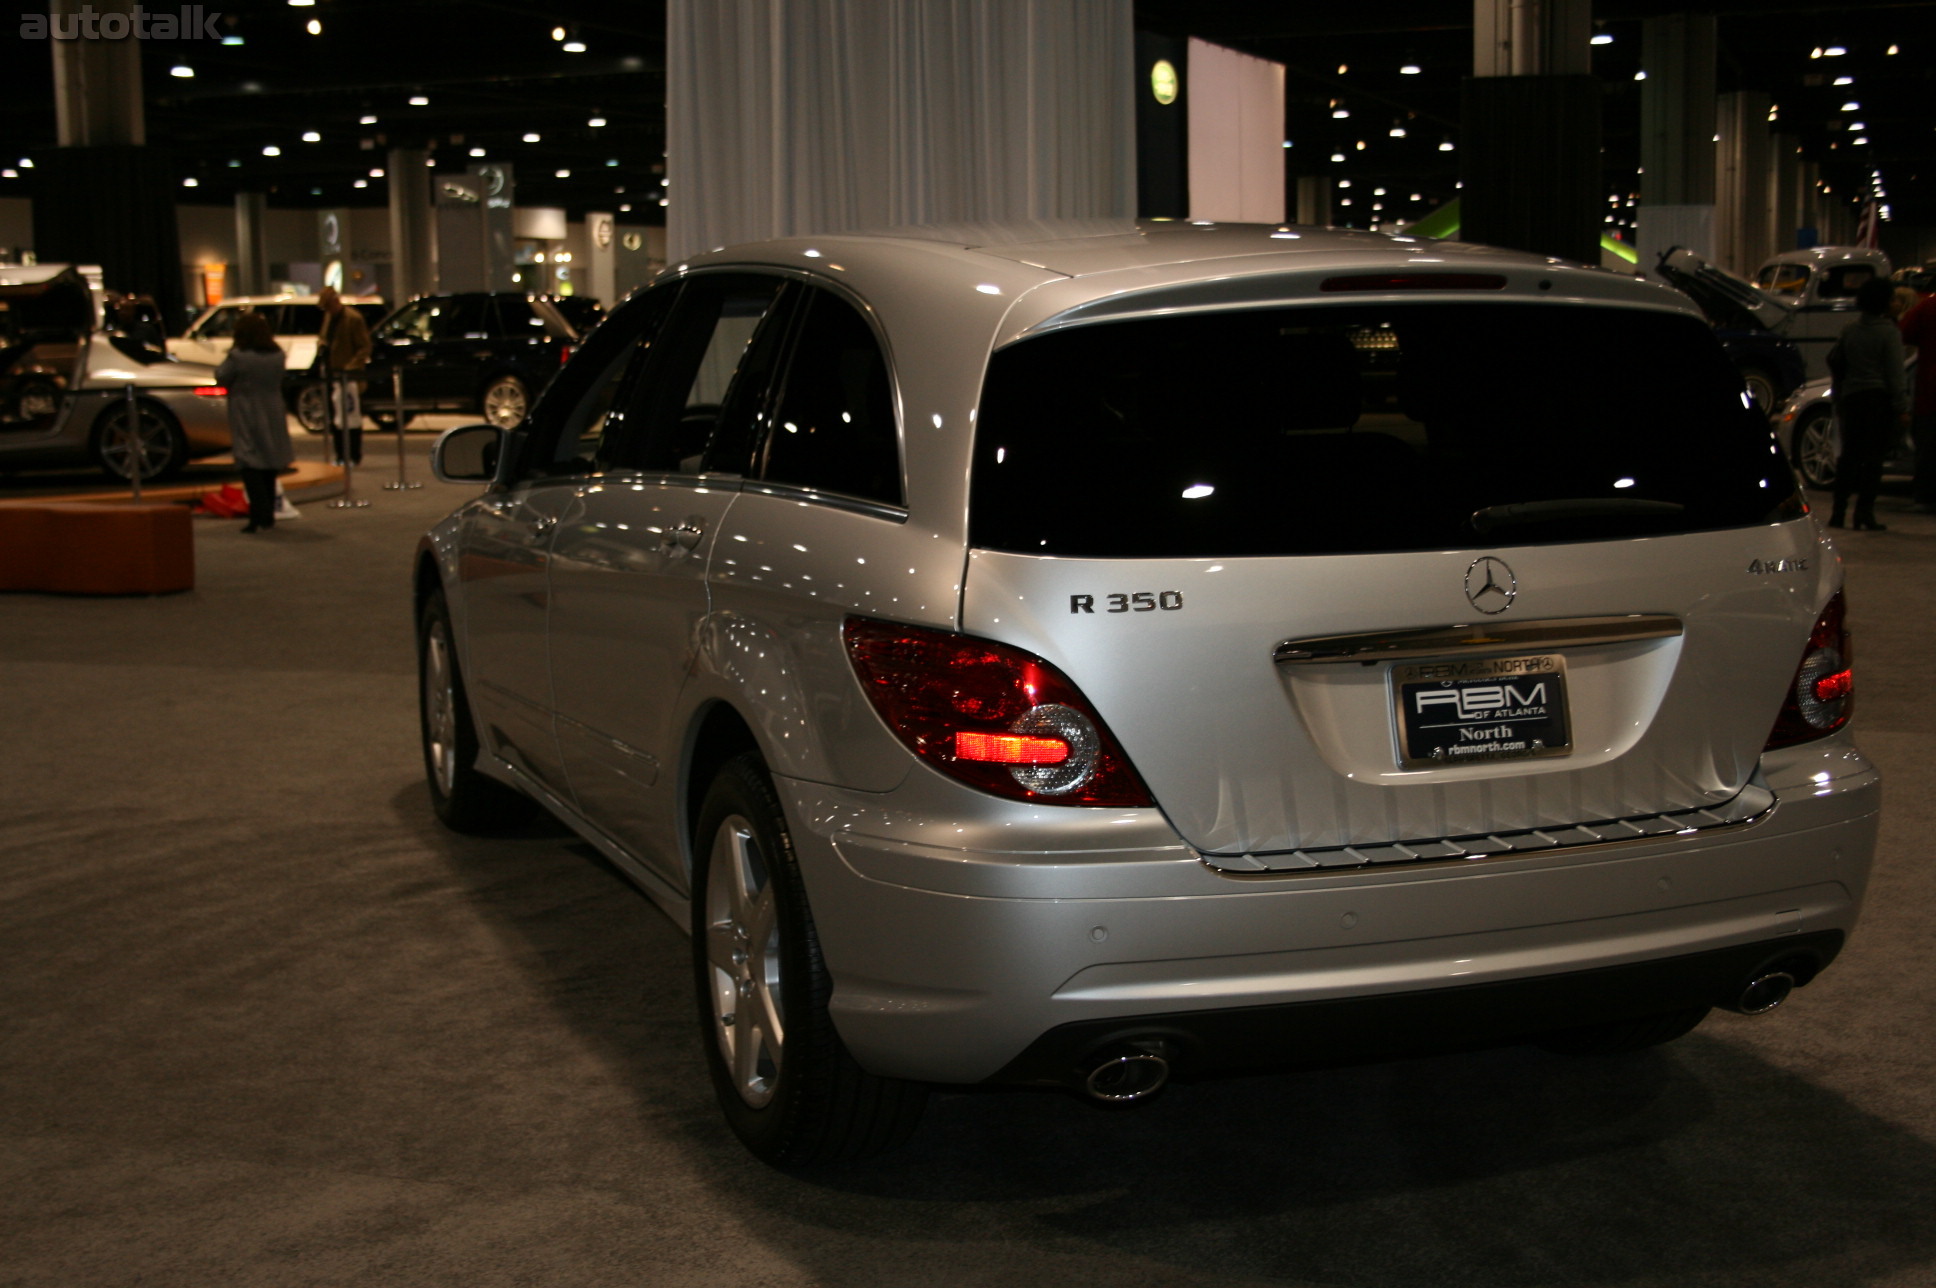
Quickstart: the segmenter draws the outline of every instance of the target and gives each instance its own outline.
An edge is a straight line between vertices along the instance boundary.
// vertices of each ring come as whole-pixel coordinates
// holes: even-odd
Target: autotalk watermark
[[[200,5],[183,5],[172,11],[152,11],[136,4],[130,11],[97,10],[91,4],[69,13],[22,13],[20,35],[23,40],[158,41],[221,40],[216,24],[223,14]]]

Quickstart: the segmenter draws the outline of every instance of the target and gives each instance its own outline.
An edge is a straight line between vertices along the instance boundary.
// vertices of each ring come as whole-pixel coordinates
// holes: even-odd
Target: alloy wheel
[[[784,1034],[781,994],[781,936],[770,872],[750,821],[733,814],[722,821],[713,837],[706,883],[706,949],[710,998],[717,1041],[735,1090],[748,1106],[760,1109],[772,1101],[783,1064]]]

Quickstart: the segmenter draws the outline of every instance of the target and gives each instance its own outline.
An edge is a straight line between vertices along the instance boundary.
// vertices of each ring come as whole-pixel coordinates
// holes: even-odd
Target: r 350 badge
[[[1107,606],[1101,611],[1108,613],[1175,611],[1183,608],[1183,597],[1180,591],[1168,590],[1159,592],[1112,593],[1101,596]],[[1096,595],[1071,594],[1070,599],[1070,613],[1096,613]]]

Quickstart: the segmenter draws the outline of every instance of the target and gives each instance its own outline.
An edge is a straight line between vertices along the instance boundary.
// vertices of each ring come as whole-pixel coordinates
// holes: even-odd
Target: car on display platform
[[[1856,317],[1855,294],[1862,284],[1873,277],[1890,275],[1890,262],[1882,252],[1864,247],[1820,246],[1777,254],[1760,268],[1751,284],[1683,246],[1663,252],[1655,269],[1660,276],[1693,298],[1718,327],[1744,335],[1760,333],[1794,345],[1801,358],[1802,370],[1796,382],[1828,376],[1827,355],[1843,328]],[[1771,381],[1770,397],[1757,403],[1765,409],[1777,408],[1793,389]]]
[[[514,292],[477,292],[426,296],[407,303],[375,327],[363,408],[379,425],[388,428],[398,423],[397,380],[401,380],[403,421],[426,412],[478,412],[490,423],[507,429],[521,422],[532,400],[545,388],[590,327],[574,319],[552,297]],[[582,319],[582,305],[567,306]]]
[[[278,344],[286,353],[285,399],[291,412],[308,431],[319,433],[325,428],[322,385],[313,372],[323,315],[317,295],[289,294],[232,296],[203,310],[181,336],[167,340],[168,351],[178,359],[218,366],[231,348],[235,323],[243,312],[256,311],[268,318]],[[345,306],[356,309],[373,328],[388,311],[380,297],[357,297],[344,299]]]
[[[1774,422],[1806,486],[1829,491],[1834,487],[1841,450],[1840,430],[1831,395],[1831,380],[1826,378],[1805,383],[1783,402]],[[1909,429],[1901,428],[1884,459],[1884,474],[1914,475],[1916,450]]]
[[[0,471],[92,464],[115,481],[160,478],[175,472],[190,460],[227,452],[230,447],[226,394],[207,365],[179,361],[134,337],[101,329],[98,285],[76,265],[0,266]]]
[[[1340,229],[1102,222],[780,240],[695,256],[618,306],[518,425],[451,429],[432,453],[439,478],[482,486],[420,543],[414,576],[423,750],[434,811],[461,832],[511,828],[540,806],[564,820],[690,931],[695,1014],[723,1116],[752,1153],[781,1167],[871,1153],[907,1135],[930,1085],[1057,1086],[1120,1105],[1182,1078],[1529,1040],[1580,1055],[1632,1050],[1680,1037],[1716,1006],[1762,1013],[1828,966],[1855,925],[1876,840],[1879,776],[1850,738],[1851,685],[1841,564],[1812,521],[1790,465],[1697,309],[1667,287],[1513,252]],[[1621,353],[1618,370],[1580,367],[1580,352]]]

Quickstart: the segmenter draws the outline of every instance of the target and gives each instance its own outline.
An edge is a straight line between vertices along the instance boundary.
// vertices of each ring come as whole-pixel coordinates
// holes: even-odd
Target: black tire
[[[128,432],[129,418],[125,399],[114,399],[95,419],[90,439],[90,455],[96,465],[111,481],[130,482],[138,468],[143,482],[167,477],[179,471],[186,463],[188,451],[187,439],[176,419],[158,403],[136,400],[133,437]]]
[[[1701,1006],[1631,1020],[1592,1025],[1545,1036],[1538,1043],[1547,1050],[1564,1055],[1588,1057],[1613,1055],[1634,1052],[1676,1040],[1694,1029],[1708,1015],[1711,1007]]]
[[[480,414],[485,422],[506,430],[514,429],[522,422],[529,409],[530,399],[525,383],[515,375],[503,374],[493,378],[484,385],[479,395]]]
[[[1807,487],[1819,490],[1833,490],[1840,448],[1839,432],[1835,424],[1833,406],[1828,399],[1819,399],[1798,417],[1792,433],[1791,456]]]
[[[914,1130],[926,1101],[925,1085],[867,1074],[842,1044],[827,1010],[831,987],[781,806],[757,754],[747,751],[724,764],[707,793],[695,828],[692,944],[695,984],[706,1059],[719,1101],[730,1127],[751,1153],[773,1166],[788,1168],[867,1157],[899,1144]]]
[[[446,826],[468,835],[498,835],[516,829],[536,814],[537,804],[516,790],[476,770],[478,743],[460,672],[446,599],[440,587],[431,594],[419,618],[418,655],[420,730],[427,779],[435,813]]]
[[[326,398],[323,386],[319,381],[310,380],[299,385],[291,402],[291,409],[299,423],[308,433],[322,434],[326,427]]]
[[[1754,409],[1764,417],[1772,416],[1780,401],[1777,392],[1775,379],[1764,371],[1753,368],[1745,368],[1740,373]]]

